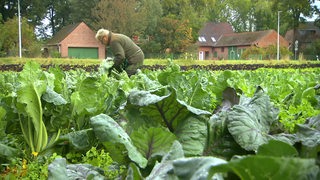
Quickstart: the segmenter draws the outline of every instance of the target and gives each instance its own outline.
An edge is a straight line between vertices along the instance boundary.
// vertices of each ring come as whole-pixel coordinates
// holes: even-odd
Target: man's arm
[[[114,67],[120,72],[122,71],[121,66],[121,65],[124,61],[125,57],[125,53],[123,47],[118,43],[113,43],[112,45],[111,43],[111,48],[114,55]]]

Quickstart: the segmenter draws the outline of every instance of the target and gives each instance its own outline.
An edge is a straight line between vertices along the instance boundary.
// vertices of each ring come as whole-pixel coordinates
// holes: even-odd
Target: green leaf
[[[93,129],[84,129],[86,130],[74,131],[76,132],[71,132],[62,136],[60,136],[59,141],[69,141],[70,145],[76,149],[77,150],[84,150],[89,149],[93,146],[94,136],[94,132],[91,130]]]
[[[5,132],[7,123],[8,122],[4,120],[4,118],[6,115],[6,110],[2,107],[0,105],[0,137],[5,136]]]
[[[258,148],[257,155],[271,156],[282,157],[298,157],[298,155],[299,155],[297,151],[293,146],[282,141],[271,140],[267,143],[262,145]]]
[[[69,179],[67,172],[66,165],[67,167],[66,159],[62,158],[56,158],[50,165],[49,163],[48,170],[48,180],[66,179]]]
[[[0,157],[4,157],[10,159],[8,158],[13,158],[17,155],[18,151],[18,150],[0,142]]]
[[[46,90],[46,91],[42,97],[44,100],[50,103],[52,103],[57,106],[59,105],[63,105],[67,104],[67,101],[62,97],[63,96],[59,94],[52,89],[48,87]]]
[[[25,138],[30,144],[32,151],[40,152],[42,150],[47,146],[48,138],[47,131],[42,119],[43,114],[42,111],[41,97],[46,90],[46,82],[40,79],[42,74],[37,65],[30,63],[25,66],[24,70],[20,73],[21,86],[18,91],[18,102],[26,105],[25,110],[31,118],[33,126],[29,125],[28,126],[22,125],[21,128],[28,128],[23,130]],[[26,139],[31,139],[32,137],[33,142]],[[20,122],[23,124],[28,122]],[[38,74],[34,73],[38,71]]]
[[[207,128],[206,119],[200,116],[191,116],[187,118],[177,126],[175,133],[179,141],[182,145],[186,156],[195,156],[202,155],[205,147],[206,145],[208,135],[207,132]]]
[[[77,113],[78,115],[86,112],[95,113],[99,107],[98,101],[99,103],[100,101],[98,100],[102,98],[103,97],[99,97],[97,91],[98,86],[96,85],[97,78],[88,77],[82,81],[77,89],[71,96],[71,102],[73,107],[73,111]]]
[[[177,100],[176,94],[174,89],[165,87],[154,90],[150,91],[142,91],[134,90],[130,92],[129,97],[129,102],[128,106],[139,106],[133,110],[139,109],[142,116],[149,121],[153,122],[157,122],[159,124],[164,124],[171,132],[175,132],[175,130],[185,119],[194,114],[199,115],[207,115],[211,114],[210,112],[195,108],[191,106],[187,105],[183,101]]]
[[[269,98],[263,91],[259,86],[254,96],[250,99],[241,99],[239,105],[235,105],[232,109],[228,114],[227,126],[229,131],[232,135],[237,143],[243,148],[249,151],[252,150],[257,150],[259,146],[267,142],[268,140],[268,135],[271,124],[276,120],[277,111],[273,108]]]
[[[175,135],[168,131],[162,128],[156,128],[152,127],[147,129],[143,128],[139,128],[137,131],[133,131],[130,136],[132,140],[133,143],[137,148],[144,156],[148,160],[157,156],[162,156],[166,154],[169,151],[172,144],[176,139]]]
[[[91,123],[94,132],[99,141],[103,143],[106,142],[119,143],[123,144],[126,148],[128,152],[128,155],[131,160],[135,162],[142,168],[146,167],[147,163],[147,158],[146,160],[143,156],[137,149],[133,144],[130,138],[126,132],[110,117],[104,114],[100,114],[91,118]]]
[[[210,85],[213,84],[209,81],[212,81],[211,77],[211,73],[207,71],[168,71],[168,69],[164,71],[161,71],[158,76],[158,80],[161,84],[165,86],[169,86],[176,90],[177,98],[178,99],[185,102],[186,104],[196,108],[208,111],[213,111],[215,104],[215,98],[213,93],[211,93],[214,88],[217,88]]]
[[[181,179],[197,180],[200,179],[211,179],[213,178],[208,178],[210,168],[221,164],[225,164],[228,162],[224,160],[219,158],[211,157],[192,157],[190,158],[181,158],[173,161],[174,173],[177,176]],[[213,179],[222,180],[223,180],[223,176],[220,174],[215,174]]]
[[[227,125],[227,111],[223,110],[222,111],[210,117],[210,119],[208,123],[208,140],[207,145],[204,151],[204,155],[211,155],[219,157],[223,157],[228,160],[232,158],[235,155],[239,155],[248,154],[248,151],[244,150],[234,139],[233,137],[228,130]]]
[[[320,145],[320,122],[319,124],[320,119],[320,115],[313,117],[308,120],[309,123],[305,124],[298,124],[297,127],[297,132],[298,140],[305,146],[312,147],[316,147]]]
[[[172,173],[173,171],[173,161],[177,159],[185,157],[184,156],[184,152],[182,148],[182,145],[178,142],[180,141],[175,141],[172,145],[170,151],[164,156],[163,157],[160,163],[157,163],[153,168],[151,172],[147,178],[146,176],[146,180],[151,180],[155,179],[162,180],[160,179],[166,180],[170,179],[174,180],[175,179],[179,179]]]
[[[139,168],[133,163],[130,163],[129,166],[127,173],[126,180],[142,180],[144,179],[140,172]]]
[[[319,167],[315,163],[315,159],[306,159],[287,157],[281,157],[259,156],[252,155],[250,156],[242,157],[242,158],[229,161],[229,163],[221,165],[216,166],[211,168],[209,178],[210,178],[216,173],[221,173],[232,172],[237,175],[241,179],[257,179],[261,180],[274,179],[288,180],[295,179],[317,179],[317,175],[319,172]]]
[[[68,164],[67,166],[66,159],[62,158],[56,158],[48,167],[48,180],[73,179],[91,179],[102,180],[105,178],[99,173],[103,173],[102,169],[96,167],[89,164]]]

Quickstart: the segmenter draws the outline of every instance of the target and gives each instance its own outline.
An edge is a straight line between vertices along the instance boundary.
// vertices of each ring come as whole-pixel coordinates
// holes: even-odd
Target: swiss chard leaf
[[[17,92],[18,96],[18,102],[25,105],[24,109],[19,109],[26,112],[28,117],[24,120],[28,122],[21,122],[22,131],[26,140],[32,151],[39,152],[44,149],[47,145],[48,139],[47,131],[45,125],[43,121],[43,112],[42,108],[41,97],[46,90],[47,85],[45,80],[41,78],[45,77],[41,71],[38,64],[36,64],[31,62],[26,64],[24,69],[21,73],[19,77],[21,82],[21,86]]]

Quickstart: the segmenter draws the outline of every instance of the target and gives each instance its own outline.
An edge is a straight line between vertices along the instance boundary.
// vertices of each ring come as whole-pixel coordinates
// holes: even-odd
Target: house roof
[[[273,32],[275,30],[267,30],[263,31],[247,32],[238,33],[224,34],[215,45],[215,47],[230,46],[250,45],[256,44],[262,38]]]
[[[81,23],[77,23],[75,24],[71,24],[64,27],[53,36],[47,43],[49,45],[54,45],[58,44],[66,38],[72,31],[78,27]]]
[[[314,22],[308,22],[304,23],[301,23],[298,28],[296,32],[297,32],[296,37],[297,40],[299,40],[299,42],[311,42],[315,40],[316,39],[320,38],[320,28],[314,25]],[[288,31],[287,31],[285,35],[285,39],[291,43],[293,43],[294,40],[293,36],[293,32],[294,33],[292,29]]]
[[[198,45],[201,46],[214,46],[218,40],[223,34],[228,33],[233,33],[233,31],[232,26],[228,23],[221,23],[207,22],[199,32],[199,36]]]

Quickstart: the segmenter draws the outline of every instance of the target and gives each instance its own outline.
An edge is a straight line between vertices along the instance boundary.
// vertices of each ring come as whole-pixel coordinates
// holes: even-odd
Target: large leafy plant
[[[44,95],[47,90],[47,80],[45,74],[41,70],[39,65],[32,62],[28,62],[25,66],[24,70],[19,74],[19,80],[20,84],[17,93],[17,109],[21,115],[20,116],[20,121],[21,129],[25,139],[31,150],[34,155],[42,151],[49,146],[52,145],[59,135],[59,132],[51,137],[51,141],[47,141],[49,137],[47,131],[43,118],[43,110],[41,96]]]

